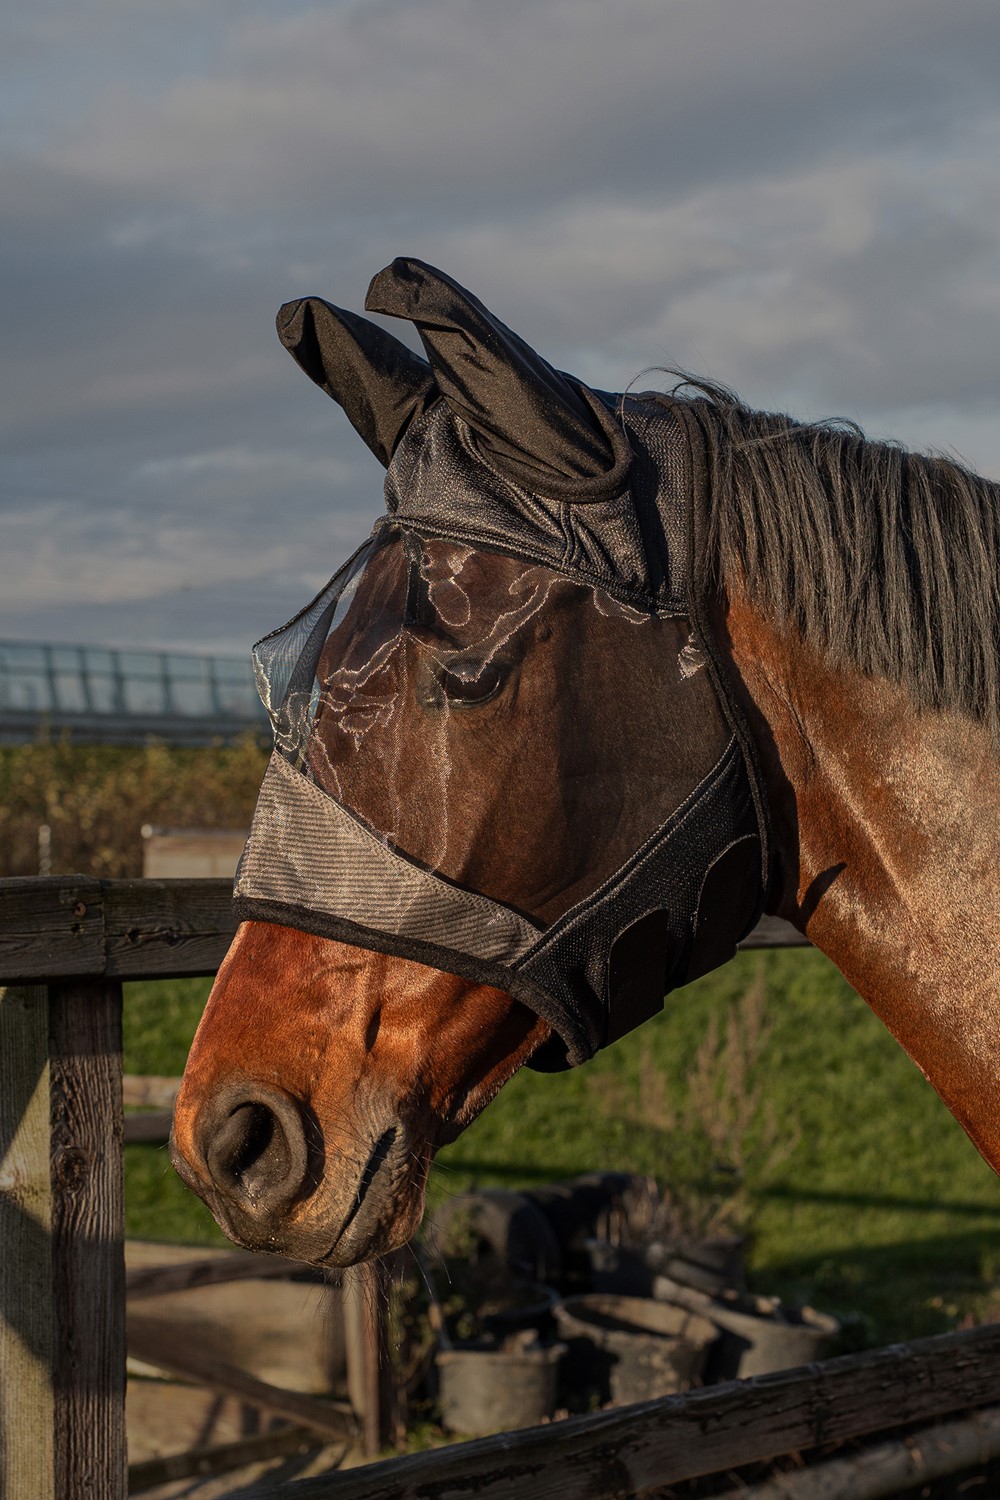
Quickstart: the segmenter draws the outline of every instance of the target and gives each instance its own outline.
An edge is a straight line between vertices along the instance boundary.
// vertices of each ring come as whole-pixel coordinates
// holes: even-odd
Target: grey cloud
[[[171,649],[248,655],[252,643],[290,618],[309,601],[310,594],[300,578],[274,578],[266,574],[242,579],[237,583],[224,582],[178,589],[149,599],[138,605],[131,599],[63,602],[57,595],[15,608],[0,600],[0,638],[32,638],[56,642],[97,643],[120,646],[147,645]]]
[[[380,504],[381,473],[335,408],[300,375],[273,338],[272,313],[282,299],[311,291],[360,309],[368,278],[397,253],[418,254],[451,270],[554,361],[599,385],[622,387],[648,365],[681,365],[733,383],[750,402],[816,415],[840,411],[916,444],[957,445],[976,466],[1000,473],[996,428],[1000,117],[995,92],[1000,37],[994,0],[808,0],[622,0],[516,0],[498,7],[457,0],[387,0],[365,5],[244,5],[86,0],[25,11],[16,66],[43,80],[37,99],[19,84],[0,183],[5,208],[4,281],[17,291],[5,316],[0,504],[12,541],[0,555],[0,633],[245,642],[299,604],[367,530]]]
[[[934,0],[843,0],[836,6],[802,5],[799,0],[706,0],[696,5],[663,5],[660,0],[624,0],[613,8],[595,0],[517,0],[490,7],[459,0],[312,10],[235,26],[215,70],[189,72],[150,98],[124,82],[101,99],[73,139],[53,142],[56,157],[101,181],[136,185],[186,201],[221,203],[234,213],[267,202],[275,213],[302,212],[303,194],[314,193],[333,213],[371,215],[415,208],[428,212],[478,211],[503,202],[544,202],[590,190],[597,180],[628,190],[687,188],[700,177],[738,179],[764,165],[801,160],[818,147],[842,149],[946,131],[975,92],[991,97],[999,48],[994,8],[985,0],[958,0],[945,10]]]

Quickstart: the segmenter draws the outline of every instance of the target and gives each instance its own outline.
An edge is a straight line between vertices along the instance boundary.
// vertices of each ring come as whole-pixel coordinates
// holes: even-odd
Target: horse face
[[[615,872],[711,767],[722,722],[706,676],[691,659],[685,622],[644,614],[541,566],[448,541],[409,535],[385,543],[367,566],[349,608],[320,653],[310,727],[300,761],[309,778],[385,840],[454,884],[503,902],[544,928]],[[175,1113],[173,1159],[184,1180],[205,1198],[227,1233],[242,1243],[332,1265],[351,1263],[406,1241],[419,1222],[428,1167],[435,1148],[458,1134],[549,1034],[547,1023],[502,992],[420,964],[268,923],[243,924],[220,972],[194,1043]]]

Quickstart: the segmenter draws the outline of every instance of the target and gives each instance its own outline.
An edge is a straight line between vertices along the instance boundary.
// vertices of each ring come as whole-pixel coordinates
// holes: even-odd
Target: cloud
[[[696,5],[655,0],[516,0],[488,8],[471,0],[386,0],[379,4],[316,7],[274,19],[257,16],[232,26],[212,67],[188,69],[151,93],[126,80],[107,88],[69,138],[53,141],[54,159],[101,181],[238,211],[302,214],[306,195],[322,202],[329,217],[496,210],[501,203],[544,203],[591,190],[597,182],[628,192],[687,188],[704,179],[737,181],[764,165],[801,160],[814,151],[950,131],[956,98],[991,97],[997,48],[995,13],[988,0],[959,0],[945,12],[935,0],[843,0],[835,7],[784,0],[705,0]]]
[[[997,356],[1000,118],[995,87],[1000,55],[994,0],[697,0],[508,0],[349,0],[333,4],[174,0],[81,0],[76,6],[51,1],[12,16],[1,103],[4,282],[17,290],[4,317],[0,505],[14,540],[0,556],[0,628],[108,630],[137,640],[256,619],[252,600],[278,578],[291,606],[364,535],[380,505],[381,473],[339,412],[297,372],[273,337],[272,312],[287,297],[313,291],[359,309],[369,276],[398,253],[418,254],[454,273],[554,362],[605,388],[625,387],[648,365],[681,365],[735,385],[750,402],[815,415],[842,413],[917,445],[956,446],[975,467],[1000,475]]]

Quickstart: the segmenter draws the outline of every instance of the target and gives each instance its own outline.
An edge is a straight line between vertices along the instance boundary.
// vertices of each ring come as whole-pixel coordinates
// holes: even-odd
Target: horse
[[[523,1066],[573,1066],[659,1008],[665,993],[724,961],[763,909],[789,921],[827,954],[905,1048],[991,1166],[1000,1171],[1000,950],[997,940],[1000,488],[946,457],[916,455],[843,423],[805,423],[748,409],[724,388],[691,381],[634,398],[594,391],[553,368],[453,280],[418,261],[399,259],[372,281],[365,310],[414,322],[426,359],[368,319],[310,297],[284,306],[278,318],[281,340],[387,467],[387,517],[313,605],[256,649],[259,682],[275,726],[275,751],[236,884],[237,931],[199,1025],[176,1104],[170,1156],[236,1242],[333,1267],[358,1263],[406,1243],[420,1223],[430,1162]]]

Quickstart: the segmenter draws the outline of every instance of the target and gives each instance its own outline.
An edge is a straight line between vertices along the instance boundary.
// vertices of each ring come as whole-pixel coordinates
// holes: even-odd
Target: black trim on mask
[[[737,697],[732,664],[719,646],[711,623],[711,603],[718,591],[707,544],[707,531],[712,479],[708,456],[709,437],[692,402],[675,401],[671,408],[687,436],[690,466],[690,560],[688,572],[688,611],[694,625],[697,640],[705,652],[716,694],[728,722],[739,743],[755,808],[760,845],[759,900],[753,922],[758,921],[763,911],[771,878],[771,844],[769,811],[756,745]]]
[[[740,747],[733,738],[715,766],[659,830],[602,885],[539,934],[538,942],[522,958],[503,964],[486,961],[436,943],[383,931],[301,905],[240,895],[233,904],[238,919],[272,922],[413,960],[507,992],[548,1022],[554,1033],[529,1062],[533,1068],[550,1071],[576,1065],[662,1008],[665,993],[686,983],[706,950],[706,934],[696,919],[707,884],[713,901],[718,900],[723,932],[713,922],[711,939],[727,957],[759,915],[759,882],[744,883],[748,851],[753,869],[758,867],[755,813]],[[626,983],[622,962],[633,927],[649,933],[649,915],[656,915],[656,955],[644,958],[642,975]],[[624,934],[626,949],[615,949]]]

